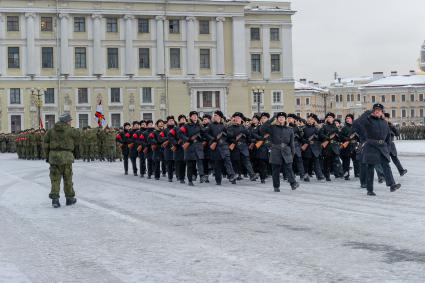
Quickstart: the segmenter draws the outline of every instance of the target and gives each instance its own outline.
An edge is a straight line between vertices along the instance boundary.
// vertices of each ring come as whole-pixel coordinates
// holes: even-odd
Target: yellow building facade
[[[259,98],[262,111],[275,112],[281,111],[294,112],[294,85],[292,59],[292,17],[295,13],[287,2],[217,1],[186,1],[182,0],[156,1],[135,0],[119,1],[83,1],[23,1],[1,0],[0,12],[0,132],[18,131],[22,129],[38,127],[38,114],[37,93],[41,99],[41,115],[44,125],[50,128],[62,113],[69,112],[74,118],[73,127],[96,126],[94,116],[97,105],[101,104],[108,124],[117,127],[127,121],[164,118],[168,115],[186,114],[193,109],[206,114],[220,108],[227,116],[238,110],[248,115],[257,112],[257,103]],[[252,88],[260,86],[265,92],[258,97],[253,95]]]

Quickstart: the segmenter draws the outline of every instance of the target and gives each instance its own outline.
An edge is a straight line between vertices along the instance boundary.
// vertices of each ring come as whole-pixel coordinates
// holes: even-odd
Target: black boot
[[[407,169],[403,169],[400,173],[400,176],[403,176],[407,173]]]
[[[261,184],[265,184],[265,180],[263,179],[261,179]]]
[[[390,187],[390,192],[394,192],[400,188],[402,186],[399,184],[395,184]]]
[[[292,190],[296,190],[299,186],[299,183],[296,182],[291,184],[291,188]]]
[[[128,175],[128,172],[126,170],[125,175]]]
[[[55,208],[59,208],[61,206],[59,200],[60,199],[52,199],[52,207]]]
[[[256,181],[257,180],[257,176],[254,174],[250,176],[250,181]]]
[[[185,184],[185,180],[183,179],[181,179],[180,182],[181,184]]]
[[[189,181],[188,184],[190,186],[194,186],[193,182],[191,181]]]
[[[278,188],[274,188],[274,192],[280,192],[280,189]]]
[[[367,194],[369,196],[376,196],[376,194],[372,191],[368,191]]]
[[[308,175],[306,174],[305,173],[303,180],[306,182],[310,182],[310,179]]]
[[[67,206],[74,205],[77,201],[78,200],[74,197],[72,198],[66,198],[66,204]]]

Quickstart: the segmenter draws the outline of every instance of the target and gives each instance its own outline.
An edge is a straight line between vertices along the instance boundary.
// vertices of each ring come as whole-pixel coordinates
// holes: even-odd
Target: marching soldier
[[[349,173],[350,165],[350,158],[353,164],[354,170],[354,176],[359,178],[359,163],[356,157],[356,150],[358,143],[358,137],[352,126],[354,119],[354,115],[348,113],[345,118],[345,124],[340,133],[342,142],[341,147],[341,156],[343,172],[345,180],[350,180],[350,171]]]
[[[174,161],[174,153],[172,149],[172,145],[169,138],[171,129],[175,133],[175,127],[176,122],[175,121],[174,116],[168,116],[166,121],[167,125],[165,129],[162,131],[160,137],[162,144],[163,151],[164,161],[166,165],[167,176],[169,182],[173,182],[174,168],[175,170]]]
[[[187,120],[185,115],[180,115],[178,118],[178,126],[170,130],[168,134],[168,139],[171,145],[171,150],[173,153],[173,159],[174,161],[176,178],[183,184],[185,183],[186,163],[184,158],[183,141],[179,138],[180,134],[179,133],[179,129],[183,127],[186,124]]]
[[[138,134],[137,134],[140,128],[140,125],[138,121],[133,121],[132,128],[129,133],[130,135],[129,142],[130,140],[129,146],[130,160],[132,165],[133,173],[134,176],[138,176],[137,162],[138,154],[137,150]]]
[[[131,126],[130,123],[126,122],[123,126],[123,131],[119,132],[116,137],[116,141],[120,144],[122,154],[124,163],[124,167],[125,175],[128,175],[128,169],[129,151],[129,147],[128,147],[130,140],[130,130]]]
[[[362,160],[366,168],[366,177],[367,195],[371,196],[375,196],[373,188],[375,166],[381,164],[387,184],[390,188],[390,191],[393,192],[399,189],[401,185],[395,183],[389,163],[391,159],[388,147],[390,140],[390,130],[387,123],[383,118],[384,105],[378,103],[373,105],[372,113],[367,111],[355,121],[356,127],[354,128],[360,128],[365,141],[363,145]]]
[[[209,126],[206,132],[206,136],[209,142],[209,147],[211,150],[211,158],[213,162],[214,175],[216,183],[216,185],[221,185],[222,179],[223,168],[225,169],[231,183],[236,184],[236,176],[234,171],[232,165],[230,158],[230,153],[227,141],[227,134],[226,127],[224,124],[224,114],[218,110],[214,112],[212,123]]]
[[[331,181],[330,176],[331,169],[332,170],[336,178],[342,177],[342,172],[340,157],[339,130],[334,122],[335,117],[335,113],[327,113],[325,118],[325,122],[319,132],[319,136],[322,142],[323,154],[323,169],[326,181]]]
[[[152,151],[153,169],[154,175],[155,180],[159,180],[161,175],[161,163],[163,160],[163,153],[161,145],[165,137],[165,135],[162,131],[163,127],[163,120],[159,119],[156,123],[156,127],[148,136],[147,140],[150,147]]]
[[[309,182],[310,180],[308,174],[306,174],[305,169],[303,163],[302,155],[301,146],[303,142],[303,132],[300,128],[296,123],[296,121],[300,118],[293,114],[289,114],[287,120],[288,126],[293,129],[294,133],[294,143],[295,149],[294,162],[296,166],[297,171],[300,176],[300,179],[306,181],[304,182]]]
[[[269,133],[264,133],[263,129],[263,125],[267,122],[270,117],[270,113],[263,112],[260,116],[260,124],[256,128],[252,129],[251,134],[253,139],[254,145],[254,159],[257,165],[261,183],[264,184],[268,174],[269,156]]]
[[[318,117],[316,114],[310,113],[307,119],[307,123],[303,130],[304,134],[303,145],[301,146],[303,158],[304,166],[305,170],[308,171],[310,167],[315,173],[316,177],[319,181],[324,180],[323,172],[321,167],[320,160],[322,150],[321,145],[319,138]]]
[[[385,113],[385,119],[387,122],[390,129],[390,136],[389,149],[391,158],[394,164],[398,170],[400,176],[404,176],[407,172],[407,170],[403,168],[403,167],[397,155],[397,150],[394,142],[394,138],[399,136],[400,134],[398,130],[390,121],[390,115],[389,113]]]
[[[155,130],[154,124],[152,120],[147,120],[146,123],[146,129],[143,134],[146,140],[146,145],[144,149],[143,148],[144,157],[146,158],[147,166],[147,171],[148,179],[151,179],[153,174],[154,174],[153,169],[153,154],[150,144],[149,146],[148,138],[151,133]]]
[[[283,167],[286,177],[287,177],[293,191],[299,187],[299,185],[296,181],[292,168],[293,157],[295,153],[294,134],[293,130],[285,124],[287,115],[283,112],[279,112],[271,119],[264,124],[262,130],[270,135],[271,148],[270,161],[272,168],[273,186],[275,192],[280,192],[280,174]]]

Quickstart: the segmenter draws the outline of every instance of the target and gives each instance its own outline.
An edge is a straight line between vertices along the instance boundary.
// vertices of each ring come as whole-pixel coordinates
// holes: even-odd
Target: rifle
[[[266,138],[267,140],[270,136],[270,134],[265,134],[264,136],[264,140],[257,141],[255,144],[255,147],[258,149],[262,146],[264,145]]]
[[[237,143],[243,135],[243,133],[241,133],[237,135],[235,141],[236,142],[231,144],[230,143],[229,148],[232,152],[236,146]]]
[[[336,135],[336,133],[335,133],[331,134],[331,135],[328,140],[324,141],[321,145],[323,149],[327,148],[327,147],[332,140],[333,140]]]
[[[143,149],[143,153],[146,155],[148,153],[149,149],[150,148],[146,147]]]
[[[188,150],[190,146],[191,142],[195,141],[199,136],[200,138],[200,133],[198,133],[190,137],[189,141],[188,141],[183,144],[183,148],[184,150]]]
[[[168,140],[164,142],[163,142],[161,146],[164,148],[167,148],[170,142]]]
[[[151,147],[152,151],[156,151],[158,149],[158,145],[156,144],[152,144]]]
[[[357,136],[357,133],[352,133],[354,134],[350,135],[349,140],[348,140],[341,144],[340,148],[342,149],[346,149],[349,145],[352,140]]]
[[[211,142],[210,149],[214,151],[216,149],[218,142],[221,138],[223,136],[223,132],[221,132],[216,138],[214,142],[212,144]]]
[[[143,151],[142,150],[143,146],[141,145],[140,144],[137,148],[137,150],[139,153]]]
[[[177,145],[173,145],[171,148],[172,151],[175,152],[178,150]],[[182,141],[180,138],[177,143],[179,146],[182,142]]]
[[[311,143],[314,138],[317,138],[317,135],[315,134],[311,136],[308,138],[309,143],[304,144],[301,146],[301,150],[304,151],[306,151],[308,147]]]

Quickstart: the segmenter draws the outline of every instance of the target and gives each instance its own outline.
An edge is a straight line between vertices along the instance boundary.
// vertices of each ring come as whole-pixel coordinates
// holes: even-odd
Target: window
[[[210,50],[208,49],[200,49],[200,68],[207,69],[211,68],[210,67]]]
[[[107,21],[106,26],[107,24],[107,32],[118,32],[118,22],[117,18],[107,18],[106,21]]]
[[[271,71],[274,72],[280,72],[280,54],[271,54]]]
[[[424,109],[422,108],[421,107],[419,116],[422,118],[424,117]]]
[[[118,68],[118,48],[107,48],[108,68],[110,69],[117,68]]]
[[[340,101],[342,104],[343,100],[343,95],[341,93],[340,97]]]
[[[180,31],[179,27],[180,21],[176,19],[172,20],[169,20],[169,33],[172,34],[178,34]]]
[[[42,68],[53,68],[53,47],[42,47]]]
[[[402,95],[402,102],[405,102],[406,100],[406,99],[405,95]]]
[[[351,101],[354,102],[354,94],[351,94]]]
[[[263,104],[263,93],[261,92],[253,92],[253,104],[257,105],[258,103]]]
[[[281,104],[282,102],[282,92],[280,91],[273,91],[272,94],[272,103],[275,104]]]
[[[258,28],[252,28],[250,29],[250,33],[251,41],[261,40],[260,39],[260,29]]]
[[[74,17],[74,32],[85,32],[86,27],[85,26],[85,17]]]
[[[350,96],[351,95],[347,94],[347,102],[351,101],[350,100]]]
[[[296,98],[296,105],[299,106],[300,106],[301,102],[301,99],[300,98]]]
[[[86,48],[84,47],[75,47],[75,68],[78,69],[85,69],[86,67]]]
[[[220,91],[198,91],[197,94],[197,108],[220,108]]]
[[[336,95],[335,99],[338,104],[339,101],[339,95]]]
[[[153,120],[153,114],[151,113],[142,113],[142,119],[146,121],[149,120]]]
[[[396,118],[396,111],[394,108],[391,112],[391,118]]]
[[[142,90],[142,103],[145,104],[151,104],[153,103],[152,96],[152,88],[150,87],[143,87]]]
[[[47,88],[44,94],[44,103],[47,104],[55,104],[55,101],[54,88]]]
[[[402,109],[401,113],[402,111],[402,118],[405,118],[406,116],[406,110],[404,109]]]
[[[140,18],[138,20],[138,32],[141,33],[149,33],[149,21],[148,19]]]
[[[395,95],[391,95],[391,102],[394,102],[392,103],[396,102],[396,96]]]
[[[305,105],[310,105],[310,98],[306,98],[305,101]]]
[[[119,128],[121,125],[121,114],[111,114],[111,126],[114,128]]]
[[[410,117],[414,118],[415,116],[415,109],[411,109],[410,112]]]
[[[180,48],[170,48],[170,68],[180,68]]]
[[[386,102],[386,98],[385,95],[382,95],[381,98],[381,102],[385,103]]]
[[[119,103],[121,102],[120,89],[121,88],[111,88],[111,103]]]
[[[139,48],[139,68],[142,69],[149,69],[150,67],[150,52],[149,48]]]
[[[79,123],[78,127],[81,128],[87,127],[88,125],[88,121],[89,117],[88,116],[90,115],[86,114],[79,114],[78,117]]]
[[[19,47],[8,47],[8,68],[20,68],[20,62]]]
[[[371,102],[374,103],[375,103],[376,99],[375,96],[371,96]]]
[[[21,131],[21,115],[11,115],[11,132],[13,133],[17,133]]]
[[[7,16],[7,30],[8,32],[19,31],[19,16]]]
[[[209,34],[210,32],[209,28],[209,24],[210,24],[208,20],[200,20],[199,23],[199,33],[202,34]]]
[[[359,103],[361,99],[361,95],[359,94],[357,94],[357,100]]]
[[[279,41],[279,30],[280,32],[279,28],[270,28],[270,40],[273,41]]]
[[[424,94],[419,94],[419,101],[423,102],[424,100]]]
[[[78,88],[78,92],[77,90],[78,96],[78,104],[88,104],[88,89],[86,88]]]
[[[41,17],[41,31],[45,32],[49,32],[53,31],[52,18],[53,17]]]
[[[413,102],[415,101],[415,96],[416,95],[412,94],[410,96],[410,101]]]
[[[251,54],[251,71],[254,72],[261,72],[261,59],[260,54]]]
[[[20,89],[18,88],[11,88],[10,91],[10,104],[21,104],[21,100]]]
[[[55,115],[51,115],[47,114],[46,116],[45,114],[45,129],[48,130],[52,128],[55,124]]]

